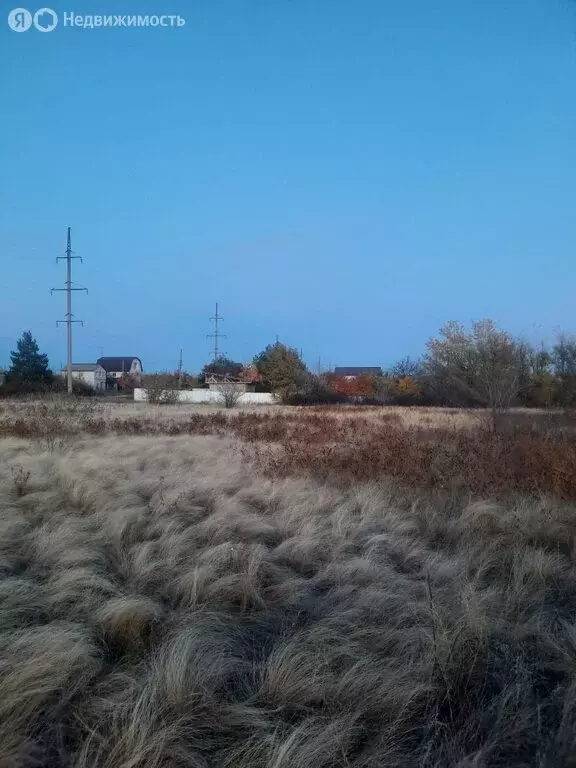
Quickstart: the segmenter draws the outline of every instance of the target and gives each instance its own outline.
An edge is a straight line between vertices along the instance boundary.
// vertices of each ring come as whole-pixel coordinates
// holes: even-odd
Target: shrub
[[[50,384],[43,382],[26,381],[12,376],[8,376],[5,384],[0,387],[0,398],[8,398],[22,396],[38,395],[41,396],[50,392],[51,388]]]
[[[216,390],[218,393],[220,401],[226,409],[231,409],[236,407],[240,401],[245,391],[245,389],[243,385],[236,382],[228,381],[222,381],[217,386]]]
[[[347,403],[349,399],[346,395],[336,391],[331,387],[326,377],[309,374],[306,379],[300,391],[286,394],[281,401],[287,405],[304,405],[308,406],[317,405],[335,405]]]
[[[334,391],[343,395],[354,397],[370,397],[375,395],[374,376],[364,374],[354,377],[336,376],[332,374],[327,377],[330,386]]]
[[[179,399],[178,392],[178,378],[172,374],[168,373],[153,373],[144,376],[142,384],[147,394],[147,399],[150,404],[173,404],[177,403]]]
[[[325,389],[316,389],[287,395],[282,401],[284,405],[301,406],[338,405],[349,403],[349,398],[345,395],[327,388]]]
[[[81,397],[88,397],[93,396],[96,394],[93,388],[87,382],[73,378],[72,383],[72,394]],[[50,390],[54,393],[67,393],[67,379],[63,376],[56,376]]]

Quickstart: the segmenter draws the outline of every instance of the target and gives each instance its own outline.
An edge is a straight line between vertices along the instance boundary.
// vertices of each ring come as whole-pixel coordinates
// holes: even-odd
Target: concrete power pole
[[[57,257],[56,262],[66,259],[66,275],[65,288],[54,288],[50,290],[52,294],[57,291],[66,291],[66,312],[64,321],[57,321],[57,327],[65,322],[67,329],[67,362],[66,366],[67,374],[67,388],[68,394],[72,394],[72,364],[73,360],[72,333],[72,323],[78,322],[83,325],[82,321],[73,319],[72,308],[72,291],[83,291],[88,292],[86,288],[72,287],[72,260],[75,259],[82,261],[81,257],[72,255],[71,242],[71,228],[68,226],[67,239],[66,255],[61,257]]]
[[[179,361],[178,368],[178,389],[182,389],[183,375],[183,364],[182,349],[180,349]]]
[[[211,338],[214,339],[214,362],[217,362],[219,355],[219,339],[223,338],[227,338],[226,334],[219,333],[219,321],[224,319],[218,312],[218,302],[216,302],[215,309],[215,315],[209,319],[214,322],[214,334],[207,334],[207,338]]]

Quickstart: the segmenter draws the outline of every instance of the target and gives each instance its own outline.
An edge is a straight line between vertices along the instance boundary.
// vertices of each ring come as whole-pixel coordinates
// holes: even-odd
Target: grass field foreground
[[[489,439],[479,419],[458,414],[459,426],[405,423],[417,416],[395,411],[290,411],[223,414],[110,409],[84,403],[2,405],[0,449],[0,765],[123,768],[190,766],[202,768],[376,768],[382,766],[569,766],[576,757],[576,521],[574,505],[540,491],[483,498],[461,482],[447,493],[427,478],[413,485],[386,469],[383,459],[366,483],[335,461],[325,468],[290,459],[290,445],[297,440],[310,457],[345,444],[350,455],[368,440],[405,431],[414,440]],[[573,444],[569,422],[504,427],[497,439],[542,440],[561,447]]]

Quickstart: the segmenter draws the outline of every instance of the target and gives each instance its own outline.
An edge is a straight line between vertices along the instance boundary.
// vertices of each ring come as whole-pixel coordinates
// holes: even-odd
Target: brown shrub
[[[145,408],[137,415],[123,415],[121,408],[111,414],[93,402],[55,399],[26,404],[0,414],[0,436],[39,440],[52,450],[66,446],[70,439],[85,433],[93,435],[204,435],[233,436],[249,446],[243,454],[263,471],[274,476],[308,473],[318,478],[344,484],[393,478],[407,485],[501,497],[509,493],[550,494],[566,499],[576,499],[576,428],[573,414],[519,411],[502,416],[498,431],[493,431],[481,412],[471,415],[469,425],[463,426],[454,419],[454,427],[448,427],[446,413],[417,410],[417,421],[408,409],[307,407],[273,411],[191,413],[176,417],[157,415]]]

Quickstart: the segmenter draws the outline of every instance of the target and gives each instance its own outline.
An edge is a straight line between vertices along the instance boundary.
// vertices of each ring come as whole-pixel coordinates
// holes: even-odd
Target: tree
[[[254,364],[262,378],[264,384],[269,388],[272,393],[277,394],[284,399],[293,395],[307,385],[309,374],[296,349],[288,347],[280,342],[268,345],[261,353],[254,358]]]
[[[557,381],[558,396],[560,403],[564,406],[572,406],[576,401],[576,339],[561,333],[551,353],[551,362]]]
[[[155,404],[174,404],[179,401],[178,384],[178,378],[173,374],[168,372],[162,373],[156,373],[146,374],[143,378],[142,385],[146,392],[147,399],[148,403]]]
[[[417,377],[407,375],[402,377],[390,380],[387,392],[388,396],[398,405],[414,405],[421,404],[424,399],[424,393]]]
[[[243,384],[236,382],[224,380],[216,385],[216,390],[218,393],[219,399],[226,409],[231,409],[236,407],[239,403],[245,390]]]
[[[48,358],[46,354],[40,353],[38,345],[35,339],[32,335],[31,331],[25,331],[17,343],[17,350],[11,352],[11,367],[9,373],[11,377],[19,381],[29,383],[50,383],[53,377],[52,372],[48,367]]]
[[[117,387],[119,391],[133,393],[134,389],[138,387],[142,383],[139,381],[139,377],[129,373],[123,373],[120,378],[116,379]]]
[[[379,394],[393,402],[400,405],[411,405],[422,404],[425,400],[423,385],[423,365],[421,360],[413,360],[409,357],[405,357],[393,365],[379,384]]]
[[[244,366],[240,375],[240,380],[247,384],[258,384],[261,380],[261,376],[256,367],[253,363]]]
[[[520,357],[518,345],[506,332],[501,330],[490,320],[482,320],[473,323],[471,331],[467,332],[463,326],[456,322],[450,322],[441,328],[439,337],[428,340],[425,372],[430,385],[444,400],[453,405],[483,405],[491,410],[493,427],[495,427],[498,413],[509,406],[518,392],[520,369]]]
[[[329,375],[328,379],[334,391],[340,394],[352,397],[370,397],[375,395],[375,377],[368,374],[360,374],[362,375],[352,377]]]
[[[552,365],[552,354],[542,344],[538,349],[526,341],[521,340],[516,343],[519,363],[518,388],[518,395],[523,405],[542,407],[550,407],[558,397],[558,381],[551,369]]]
[[[408,377],[415,378],[422,374],[422,364],[420,360],[413,360],[408,356],[396,362],[389,370],[388,374],[391,378],[400,380]]]

